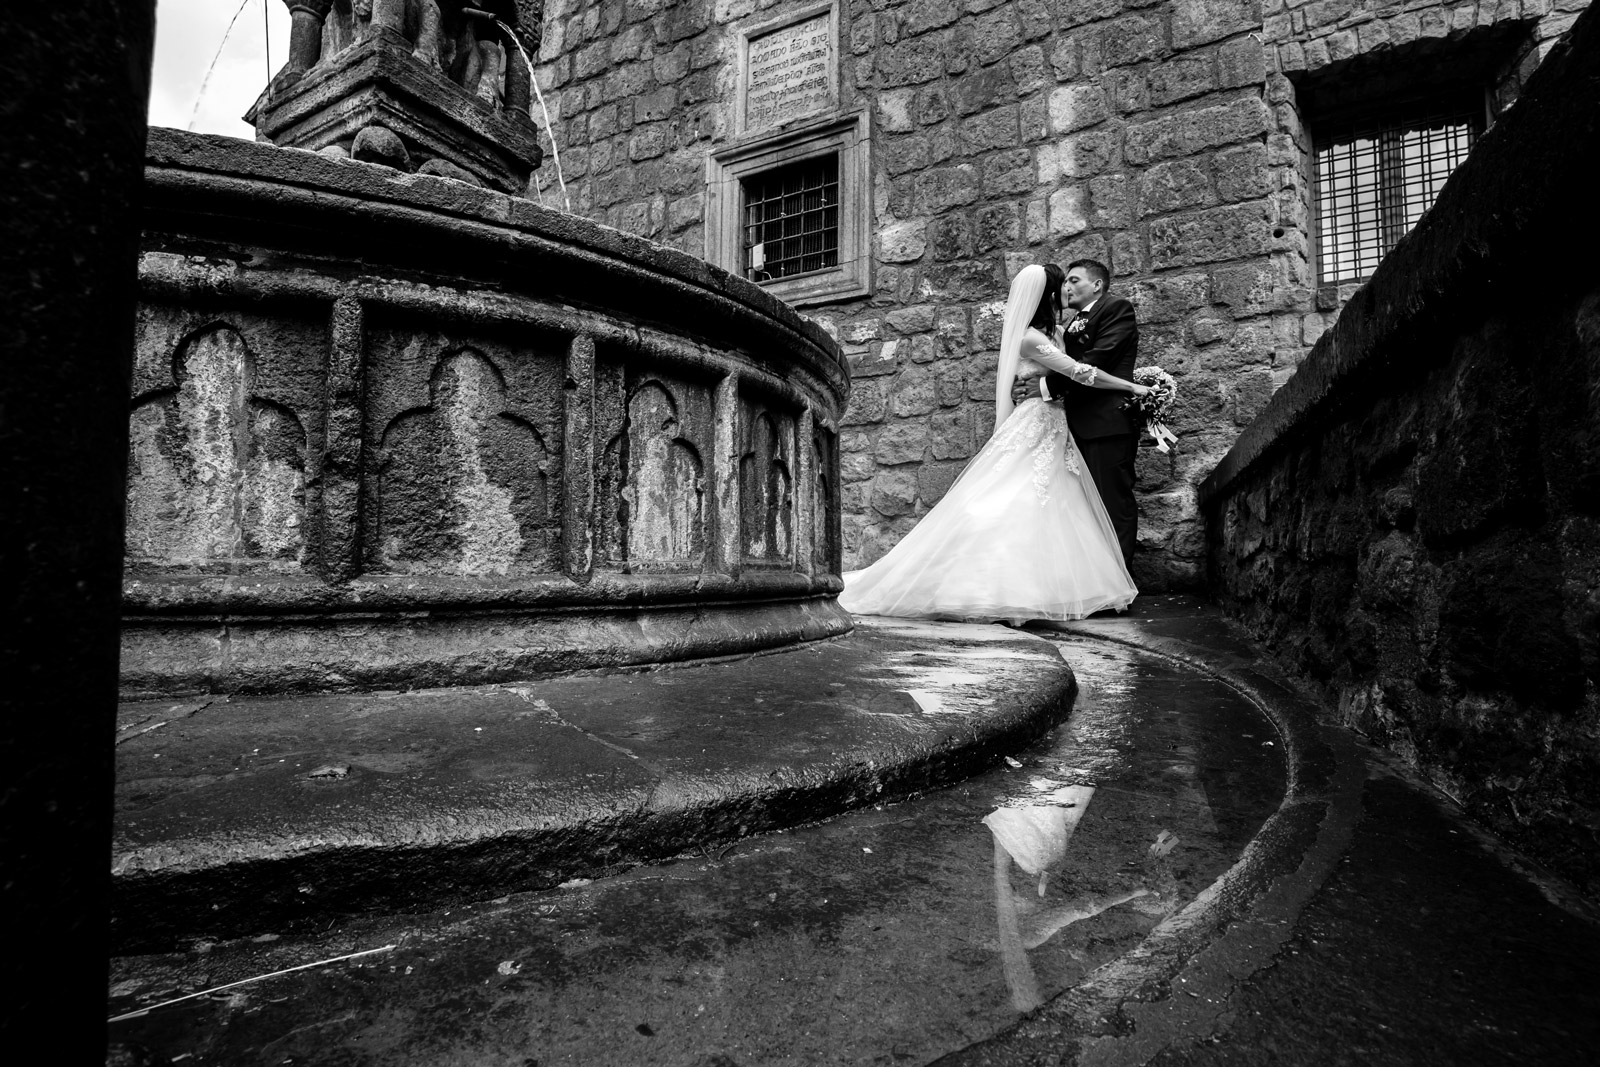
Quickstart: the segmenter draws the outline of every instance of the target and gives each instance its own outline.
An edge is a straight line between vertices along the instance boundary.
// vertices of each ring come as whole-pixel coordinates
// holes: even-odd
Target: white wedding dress
[[[1016,407],[942,498],[890,552],[866,569],[847,573],[839,604],[855,614],[983,621],[1072,620],[1106,609],[1124,610],[1137,594],[1100,496],[1082,466],[1061,405],[1033,398]],[[1097,371],[1046,344],[1039,353],[1055,369],[1086,385]],[[1033,359],[1022,356],[1020,377],[1044,375],[1046,368]]]

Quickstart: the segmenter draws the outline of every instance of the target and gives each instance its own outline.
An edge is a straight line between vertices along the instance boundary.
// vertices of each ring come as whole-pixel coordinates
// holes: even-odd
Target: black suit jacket
[[[1063,347],[1069,357],[1130,381],[1137,362],[1138,330],[1133,306],[1128,300],[1106,292],[1091,307],[1082,331],[1065,333]],[[1133,413],[1123,408],[1128,395],[1122,391],[1098,389],[1077,384],[1061,374],[1051,372],[1045,380],[1052,397],[1063,398],[1069,428],[1076,439],[1082,440],[1138,432],[1139,426]]]

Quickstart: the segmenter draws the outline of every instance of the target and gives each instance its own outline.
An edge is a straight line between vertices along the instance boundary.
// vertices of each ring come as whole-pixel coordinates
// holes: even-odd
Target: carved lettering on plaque
[[[825,13],[749,40],[745,94],[745,126],[752,129],[779,125],[795,117],[831,107],[836,103],[832,72],[834,64],[834,46],[830,15]]]

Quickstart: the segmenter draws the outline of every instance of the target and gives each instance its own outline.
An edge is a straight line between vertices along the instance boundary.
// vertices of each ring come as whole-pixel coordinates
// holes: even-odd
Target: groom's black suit
[[[1135,414],[1124,408],[1127,393],[1078,385],[1062,374],[1052,373],[1045,379],[1051,398],[1063,398],[1068,426],[1115,529],[1125,562],[1131,563],[1137,528],[1137,511],[1134,494],[1134,464],[1140,426]],[[1137,361],[1138,331],[1133,305],[1127,300],[1105,292],[1079,318],[1085,323],[1081,330],[1066,330],[1063,347],[1069,357],[1130,381]]]

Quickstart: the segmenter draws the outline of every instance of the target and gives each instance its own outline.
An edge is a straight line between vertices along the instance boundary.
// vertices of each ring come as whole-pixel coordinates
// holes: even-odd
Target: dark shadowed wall
[[[1591,192],[1600,157],[1600,19],[1588,12],[1529,82],[1522,100],[1488,133],[1449,182],[1433,210],[1348,303],[1340,319],[1200,489],[1209,532],[1211,585],[1228,609],[1334,700],[1344,721],[1399,753],[1501,834],[1594,894],[1600,893],[1600,408],[1600,269],[1593,256],[1600,220]]]
[[[0,910],[6,926],[0,1040],[8,1055],[65,1064],[103,1063],[112,768],[128,386],[131,364],[139,191],[154,24],[154,0],[89,5],[6,4],[0,14],[6,57],[0,68],[0,163],[8,179],[0,185],[0,366],[0,650]]]

